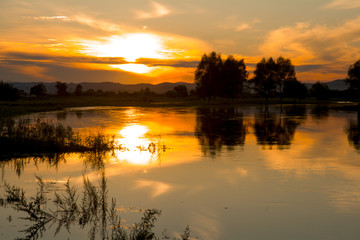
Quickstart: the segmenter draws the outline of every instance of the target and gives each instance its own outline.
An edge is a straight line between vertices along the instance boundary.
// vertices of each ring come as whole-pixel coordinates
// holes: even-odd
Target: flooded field
[[[42,179],[47,197],[51,199],[55,192],[64,195],[66,181],[76,188],[78,194],[82,194],[84,177],[98,187],[105,178],[107,185],[107,196],[116,199],[116,212],[120,214],[123,226],[130,227],[141,219],[144,209],[161,209],[161,214],[155,224],[155,231],[159,237],[166,228],[170,237],[179,237],[189,225],[192,238],[198,239],[360,239],[360,117],[358,112],[333,111],[324,106],[290,106],[219,108],[132,108],[102,107],[68,109],[64,111],[29,115],[21,118],[41,119],[71,127],[82,136],[100,132],[112,136],[116,147],[113,151],[99,154],[75,153],[45,157],[31,157],[23,158],[1,157],[1,187],[6,183],[23,188],[29,198],[38,192],[38,177]],[[0,208],[0,239],[25,238],[27,233],[22,231],[32,226],[33,222],[18,218],[25,216],[8,206]],[[73,222],[69,228],[63,227],[57,231],[57,224],[47,224],[37,239],[88,239],[91,227],[83,227]],[[104,239],[101,227],[96,227],[96,239]],[[47,207],[51,209],[54,204],[50,200]],[[106,224],[105,229],[111,229],[111,224]]]

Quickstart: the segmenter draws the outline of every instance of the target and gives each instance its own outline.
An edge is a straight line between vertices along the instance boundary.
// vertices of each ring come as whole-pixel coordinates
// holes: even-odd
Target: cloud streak
[[[199,62],[200,61],[196,61],[178,60],[172,60],[164,59],[166,60],[155,59],[141,58],[136,60],[136,63],[143,64],[154,67],[161,66],[170,67],[189,68],[196,68]]]
[[[40,16],[36,17],[31,17],[32,19],[37,20],[56,20],[67,21],[71,21],[71,19],[69,17],[65,16]]]
[[[360,1],[358,0],[335,0],[325,5],[325,8],[334,8],[347,9],[351,9],[360,7]]]
[[[232,30],[236,32],[239,32],[253,28],[254,25],[262,21],[256,19],[250,22],[240,22],[236,16],[230,16],[218,24],[218,28],[226,30]]]
[[[45,54],[30,53],[16,52],[6,52],[8,53],[3,53],[3,57],[0,57],[0,62],[5,63],[13,63],[22,64],[37,63],[41,62],[44,63],[49,63],[49,62],[61,64],[80,63],[84,63],[107,64],[122,64],[127,63],[123,57],[103,57],[81,56],[61,56]]]
[[[135,13],[137,19],[145,19],[160,18],[168,15],[171,13],[170,9],[159,3],[153,1],[152,4],[151,2],[152,7],[150,11],[144,11],[136,10]]]

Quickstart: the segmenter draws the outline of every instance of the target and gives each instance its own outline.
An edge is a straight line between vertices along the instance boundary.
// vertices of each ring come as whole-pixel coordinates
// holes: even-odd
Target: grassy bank
[[[180,106],[184,107],[189,106],[219,106],[224,105],[228,106],[233,105],[233,106],[246,104],[247,105],[261,105],[265,104],[264,98],[242,98],[230,101],[225,99],[205,100],[194,98],[183,98],[153,97],[123,97],[114,95],[112,96],[69,96],[63,97],[53,96],[33,98],[24,98],[17,101],[10,102],[0,101],[0,117],[4,117],[13,116],[38,112],[61,110],[65,108],[76,107],[99,106],[123,106],[146,107],[175,107]],[[284,99],[280,102],[279,98],[273,98],[269,100],[268,104],[320,104],[329,104],[329,106],[336,108],[345,108],[357,110],[356,103],[339,103],[342,99],[334,99],[319,101],[310,98],[294,102],[293,99]]]

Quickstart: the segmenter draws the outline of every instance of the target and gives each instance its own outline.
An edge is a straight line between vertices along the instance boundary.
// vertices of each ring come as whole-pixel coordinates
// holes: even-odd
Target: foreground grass
[[[78,194],[77,189],[70,184],[69,179],[65,185],[65,194],[55,193],[51,204],[49,199],[44,181],[38,177],[38,187],[35,196],[28,197],[26,193],[21,188],[4,183],[4,187],[5,195],[0,200],[0,206],[5,207],[9,206],[18,212],[22,214],[21,218],[28,221],[27,228],[19,232],[25,236],[16,239],[40,239],[46,231],[55,225],[55,236],[64,228],[70,233],[72,227],[79,226],[83,229],[88,229],[88,239],[127,240],[151,240],[160,239],[154,232],[155,222],[161,211],[156,209],[149,209],[144,211],[143,216],[139,222],[129,226],[122,225],[121,217],[116,209],[116,201],[113,197],[109,204],[107,182],[103,173],[98,187],[84,177],[82,194]],[[184,233],[180,235],[182,240],[186,240],[190,239],[190,230],[187,226]],[[164,230],[161,239],[171,239],[169,234]]]

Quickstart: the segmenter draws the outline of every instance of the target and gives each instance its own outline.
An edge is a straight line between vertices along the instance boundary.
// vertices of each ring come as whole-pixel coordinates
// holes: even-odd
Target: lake
[[[54,192],[63,193],[68,178],[81,194],[84,175],[96,184],[103,175],[107,179],[108,196],[116,198],[116,207],[122,216],[123,224],[130,226],[141,218],[143,209],[158,209],[162,211],[156,223],[156,232],[160,234],[165,228],[171,237],[180,236],[188,224],[192,237],[199,239],[317,239],[360,239],[360,114],[356,112],[330,110],[325,106],[307,105],[266,107],[262,106],[245,106],[233,108],[208,107],[174,108],[93,107],[68,109],[64,111],[33,114],[23,118],[39,118],[70,126],[81,134],[91,134],[99,131],[113,136],[118,148],[113,153],[96,158],[79,154],[68,154],[52,161],[39,158],[13,159],[0,162],[2,170],[2,185],[6,182],[23,188],[28,196],[37,192],[37,176],[43,178],[49,199]],[[12,239],[24,237],[23,229],[30,227],[32,223],[18,218],[22,217],[9,207],[0,209],[0,239]],[[88,239],[88,230],[73,225],[70,230],[62,229],[54,236],[57,226],[49,226],[38,239]]]

